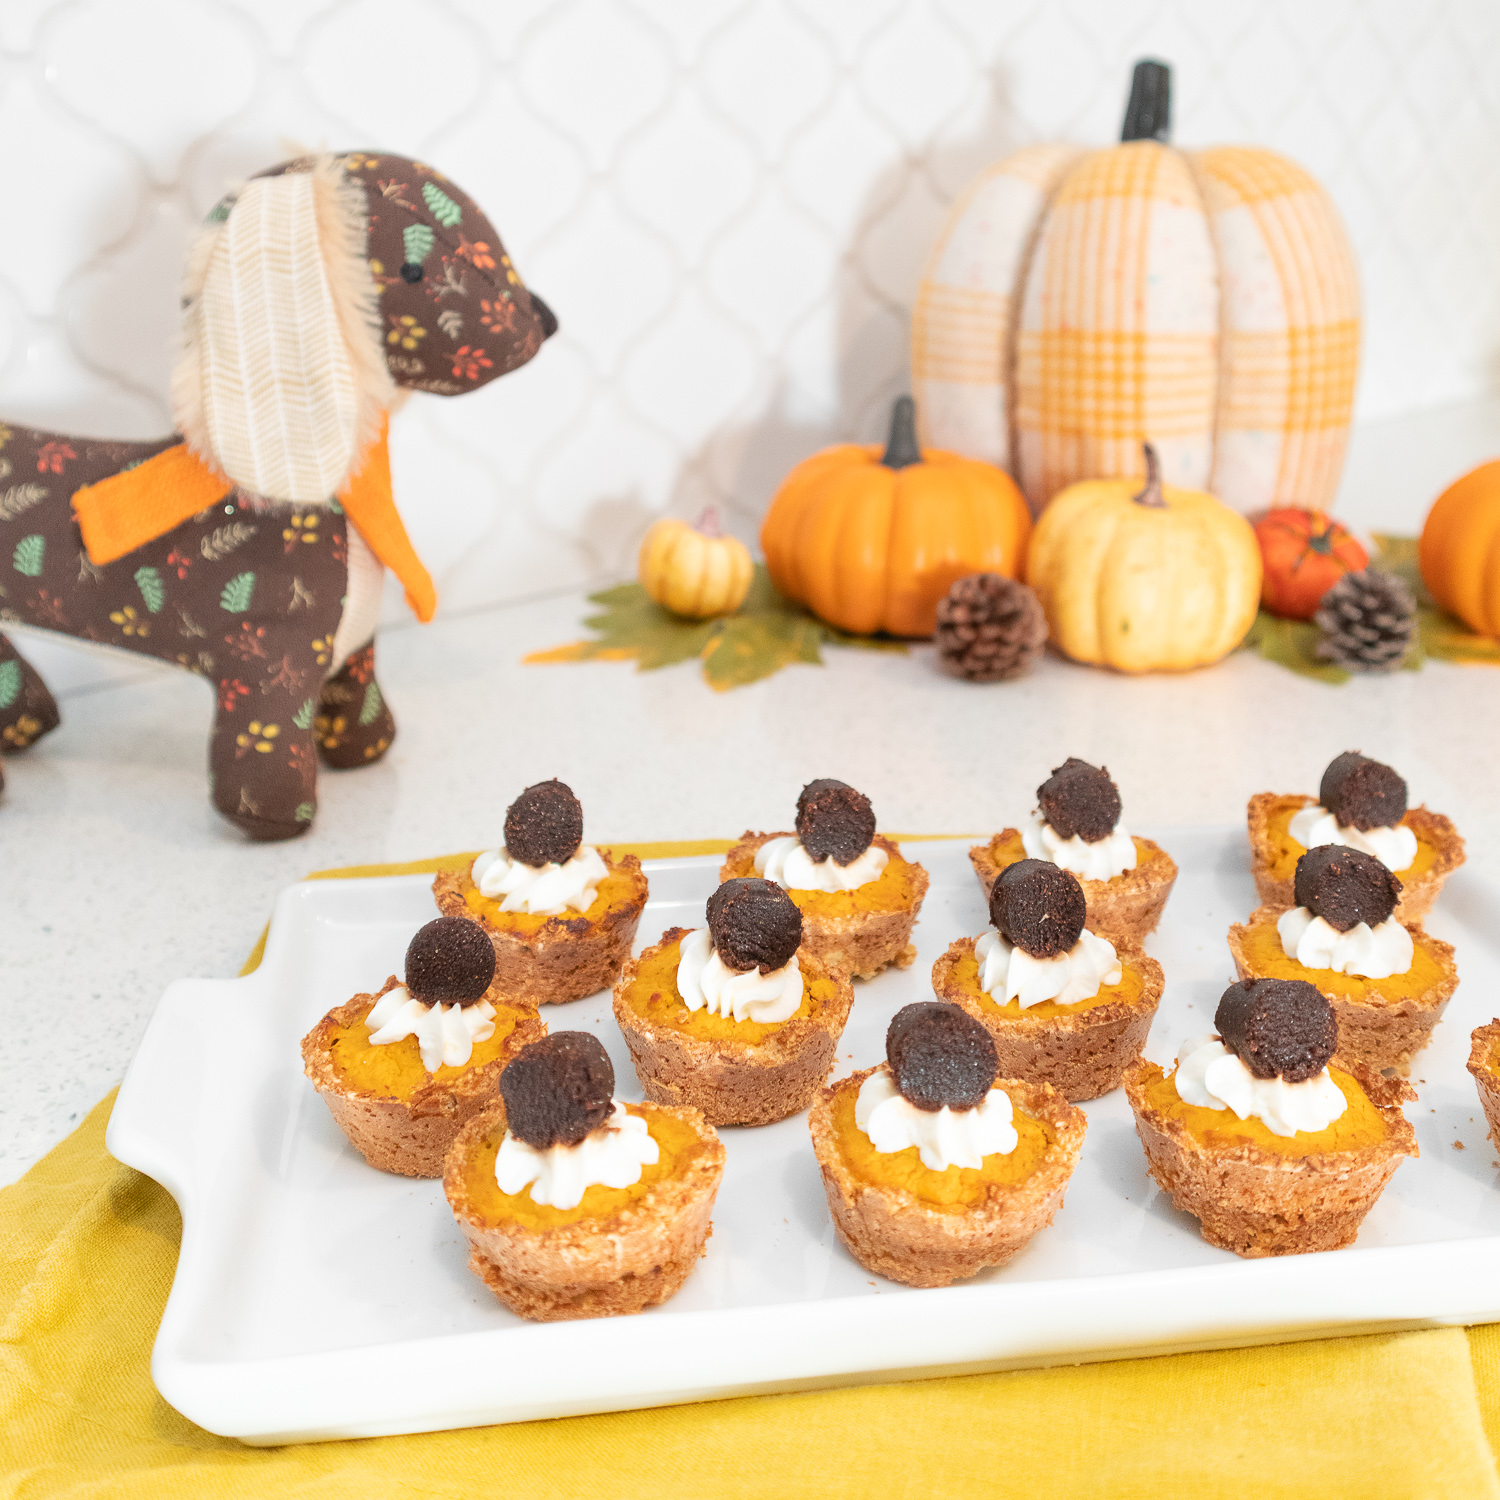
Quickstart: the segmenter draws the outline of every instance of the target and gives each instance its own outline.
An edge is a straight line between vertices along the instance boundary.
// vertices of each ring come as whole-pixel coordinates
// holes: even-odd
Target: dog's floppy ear
[[[364,187],[327,156],[300,160],[279,175],[253,178],[212,213],[192,249],[184,293],[184,347],[172,375],[174,419],[195,453],[243,488],[257,495],[307,504],[329,503],[355,470],[395,395],[379,341],[376,288],[366,258],[367,219]]]

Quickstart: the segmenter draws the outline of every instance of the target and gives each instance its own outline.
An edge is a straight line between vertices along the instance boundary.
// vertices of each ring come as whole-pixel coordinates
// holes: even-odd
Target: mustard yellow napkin
[[[1495,1327],[1383,1335],[695,1405],[408,1437],[257,1450],[210,1434],[181,1418],[154,1393],[148,1356],[175,1269],[181,1222],[170,1197],[149,1179],[112,1161],[102,1143],[113,1095],[17,1184],[0,1192],[0,1497],[222,1497],[226,1500],[513,1496],[519,1499],[801,1496],[875,1500],[890,1496],[1141,1500],[1464,1496],[1500,1498],[1489,1438],[1500,1439],[1500,1338]],[[327,875],[414,873],[462,863],[458,857]],[[724,844],[632,847],[642,855],[723,851]]]

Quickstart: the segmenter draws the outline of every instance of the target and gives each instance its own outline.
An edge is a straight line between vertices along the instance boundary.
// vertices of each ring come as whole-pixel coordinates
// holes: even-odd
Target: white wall
[[[1158,54],[1176,67],[1176,138],[1185,143],[1255,140],[1297,157],[1328,185],[1346,218],[1361,262],[1369,321],[1359,411],[1369,419],[1466,398],[1493,385],[1500,337],[1500,5],[1485,0],[525,0],[2,0],[0,13],[0,132],[8,168],[0,247],[0,415],[99,434],[152,435],[167,427],[165,393],[179,264],[192,227],[230,181],[285,154],[283,142],[393,150],[433,160],[484,203],[523,274],[559,312],[564,330],[528,368],[467,399],[415,398],[399,420],[394,452],[400,504],[451,608],[516,597],[629,569],[635,543],[651,516],[721,499],[746,538],[785,468],[829,440],[873,437],[905,377],[907,314],[926,247],[956,191],[994,157],[1034,138],[1115,139],[1133,58]]]

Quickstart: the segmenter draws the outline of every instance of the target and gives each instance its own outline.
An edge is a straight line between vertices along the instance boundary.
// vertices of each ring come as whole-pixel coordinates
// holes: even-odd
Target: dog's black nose
[[[547,303],[537,294],[533,291],[529,291],[532,306],[540,321],[544,340],[551,337],[558,331],[559,323],[555,314]]]

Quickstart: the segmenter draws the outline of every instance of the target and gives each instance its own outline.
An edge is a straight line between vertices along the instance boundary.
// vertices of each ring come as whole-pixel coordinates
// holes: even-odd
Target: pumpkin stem
[[[717,538],[723,535],[722,527],[717,506],[711,502],[703,510],[694,525],[694,529],[704,536],[711,538]]]
[[[1144,442],[1143,447],[1147,473],[1145,486],[1139,493],[1132,497],[1135,503],[1154,508],[1166,508],[1161,481],[1158,457],[1153,445]]]
[[[1142,59],[1135,64],[1130,94],[1121,135],[1122,142],[1141,140],[1169,141],[1171,125],[1170,67],[1154,59]]]
[[[887,445],[880,461],[888,468],[899,469],[921,462],[922,454],[915,434],[915,402],[909,395],[903,395],[894,402]]]

